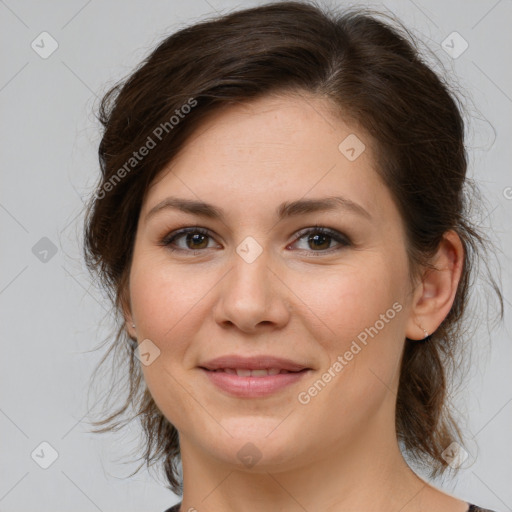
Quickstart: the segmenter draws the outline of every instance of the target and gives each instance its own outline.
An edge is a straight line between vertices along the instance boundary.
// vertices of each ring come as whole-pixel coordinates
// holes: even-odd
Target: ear
[[[131,306],[129,290],[129,282],[122,283],[122,289],[120,294],[119,301],[122,312],[125,322],[125,328],[131,339],[136,340],[137,336],[135,329],[131,325],[135,323],[131,311]]]
[[[423,328],[430,334],[434,333],[449,313],[455,297],[462,271],[464,258],[464,249],[459,236],[455,231],[449,230],[444,234],[432,262],[436,269],[426,268],[421,280],[417,285],[414,291],[411,307],[411,313],[406,326],[406,338],[413,340],[420,340],[426,337]]]

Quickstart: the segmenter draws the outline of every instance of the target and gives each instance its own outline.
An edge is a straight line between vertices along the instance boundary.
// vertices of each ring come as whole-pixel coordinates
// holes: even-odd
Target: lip
[[[312,369],[302,364],[291,360],[268,355],[245,357],[238,355],[225,355],[202,363],[199,367],[209,380],[219,389],[232,396],[243,398],[255,398],[269,396],[303,379]],[[241,376],[216,370],[227,369],[257,370],[275,368],[282,370],[286,370],[291,373],[280,373],[275,375],[259,376]]]
[[[305,369],[311,369],[304,365],[288,359],[268,355],[264,355],[245,357],[233,354],[222,356],[216,358],[200,364],[199,367],[209,370],[214,370],[228,368],[257,370],[261,369],[276,368],[293,372],[299,372]]]
[[[304,369],[300,371],[280,374],[257,377],[251,376],[246,377],[228,373],[221,371],[209,370],[205,368],[199,368],[213,384],[221,390],[233,396],[241,398],[255,398],[269,396],[303,379],[306,375],[310,373],[311,369]]]

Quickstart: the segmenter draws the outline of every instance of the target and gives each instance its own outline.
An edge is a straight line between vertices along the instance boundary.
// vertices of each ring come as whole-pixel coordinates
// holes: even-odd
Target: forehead
[[[386,194],[383,184],[374,167],[373,143],[365,133],[333,113],[332,106],[326,100],[304,95],[266,97],[239,105],[230,106],[214,113],[199,126],[180,152],[152,183],[142,208],[145,212],[168,195],[183,197],[237,207],[241,210],[256,212],[256,205],[265,208],[271,203],[278,204],[285,200],[341,194],[359,203],[372,213],[379,214],[379,195]]]

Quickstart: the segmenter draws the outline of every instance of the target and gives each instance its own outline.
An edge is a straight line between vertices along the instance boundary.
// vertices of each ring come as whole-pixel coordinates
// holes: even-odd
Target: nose
[[[270,262],[264,250],[257,259],[251,262],[247,262],[234,251],[231,269],[218,286],[218,299],[214,308],[215,321],[224,328],[234,326],[246,333],[255,333],[261,330],[271,330],[283,328],[289,320],[291,309],[289,299],[291,292],[284,283],[283,277],[269,266]]]

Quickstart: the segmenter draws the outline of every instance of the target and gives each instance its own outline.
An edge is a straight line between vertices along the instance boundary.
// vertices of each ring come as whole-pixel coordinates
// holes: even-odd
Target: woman
[[[182,502],[166,511],[347,511],[460,512],[484,510],[439,490],[415,474],[403,455],[428,468],[432,477],[458,468],[464,457],[460,431],[447,403],[450,369],[462,337],[472,266],[484,239],[466,217],[464,124],[455,100],[441,79],[423,62],[404,32],[359,10],[334,16],[306,3],[283,2],[240,11],[183,29],[164,40],[131,77],[105,95],[99,112],[104,131],[99,150],[103,176],[88,211],[85,236],[87,261],[110,291],[123,322],[115,347],[130,359],[130,393],[125,405],[98,425],[115,422],[132,402],[147,436],[145,460],[162,460],[171,490],[183,495]]]

